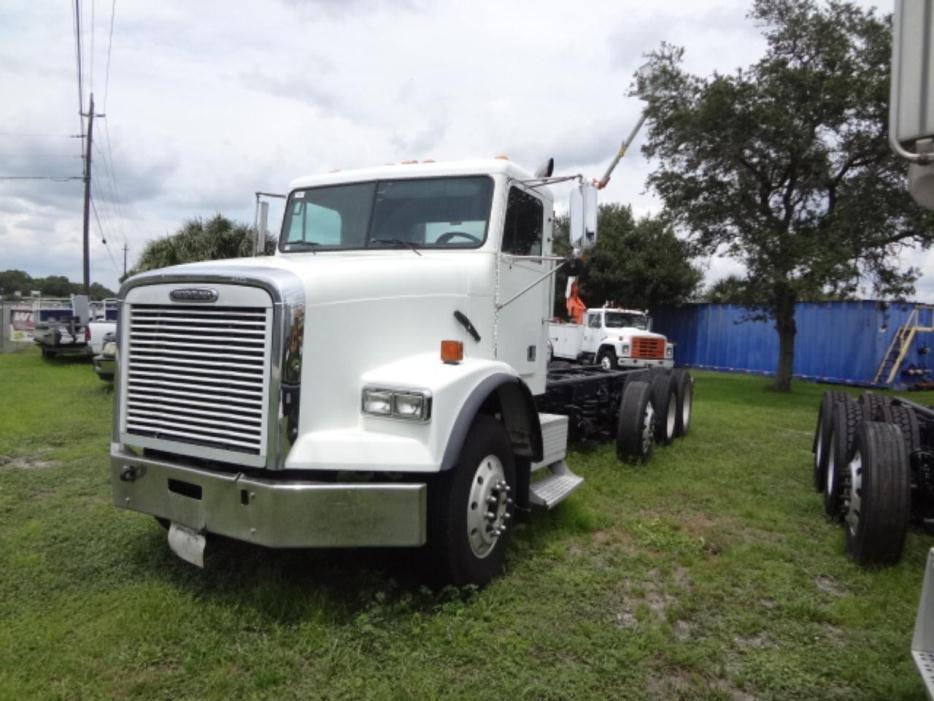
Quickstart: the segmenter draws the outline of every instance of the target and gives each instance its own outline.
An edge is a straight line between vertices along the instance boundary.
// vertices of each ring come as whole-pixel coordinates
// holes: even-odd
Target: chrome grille
[[[129,307],[126,360],[125,430],[128,434],[256,455],[264,454],[265,436],[264,405],[267,392],[269,334],[271,323],[271,310],[257,307],[226,307],[198,305],[180,305],[134,304]]]

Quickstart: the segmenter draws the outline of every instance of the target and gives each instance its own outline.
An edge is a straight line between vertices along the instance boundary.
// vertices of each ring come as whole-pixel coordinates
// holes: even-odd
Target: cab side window
[[[544,210],[542,202],[537,198],[517,188],[511,187],[508,196],[502,246],[502,252],[515,255],[532,256],[540,256],[542,252],[543,224]]]
[[[601,321],[600,314],[593,314],[588,316],[588,323],[589,327],[598,329],[601,328]]]

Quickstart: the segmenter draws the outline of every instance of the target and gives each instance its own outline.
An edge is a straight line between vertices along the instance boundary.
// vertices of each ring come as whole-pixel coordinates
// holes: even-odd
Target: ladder
[[[934,326],[919,326],[919,310],[924,309],[933,309],[928,305],[916,305],[904,324],[899,327],[893,337],[885,353],[873,379],[873,384],[880,384],[891,385],[895,380],[916,336],[920,332],[929,332],[934,331]]]

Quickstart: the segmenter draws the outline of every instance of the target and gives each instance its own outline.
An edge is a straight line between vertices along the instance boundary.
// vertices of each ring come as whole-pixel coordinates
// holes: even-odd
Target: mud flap
[[[204,534],[172,522],[168,532],[168,541],[170,549],[183,560],[200,568],[204,568],[204,553],[206,542],[206,538]]]
[[[921,597],[918,608],[912,644],[912,655],[918,670],[922,678],[929,698],[934,699],[934,547],[929,553],[926,566]]]

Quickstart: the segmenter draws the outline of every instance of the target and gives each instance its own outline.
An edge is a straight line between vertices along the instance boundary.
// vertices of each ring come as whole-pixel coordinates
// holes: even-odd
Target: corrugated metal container
[[[911,304],[890,304],[867,300],[849,302],[799,303],[796,308],[795,376],[841,383],[870,384],[899,326],[906,322],[915,306]],[[676,307],[659,308],[653,312],[653,330],[664,334],[675,343],[676,364],[694,367],[760,373],[774,373],[778,355],[778,335],[772,322],[749,321],[751,310],[736,305],[693,304]],[[917,334],[902,366],[897,383],[925,379],[924,375],[905,375],[905,369],[934,367],[934,361],[925,351],[934,345],[934,333]],[[921,308],[918,323],[925,326],[932,326],[932,309]]]

